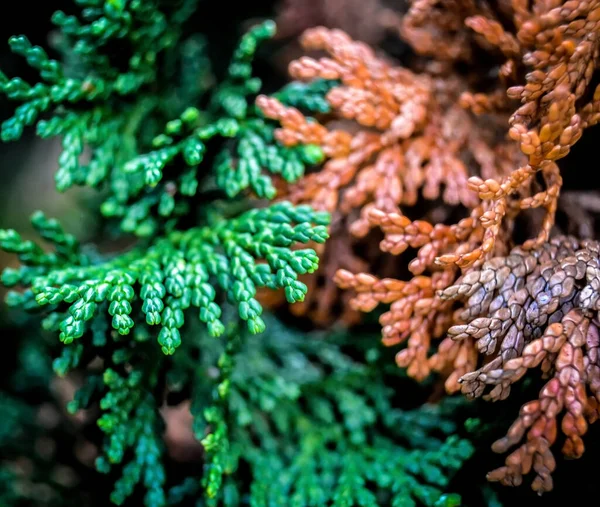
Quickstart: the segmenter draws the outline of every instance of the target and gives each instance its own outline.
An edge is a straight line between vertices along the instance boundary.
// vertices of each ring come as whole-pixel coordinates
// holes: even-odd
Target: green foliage
[[[383,361],[366,362],[362,357],[353,360],[341,350],[352,338],[345,334],[327,338],[295,332],[270,318],[265,335],[259,340],[231,329],[218,361],[219,375],[214,379],[212,391],[207,391],[207,372],[214,361],[210,337],[185,347],[188,353],[175,355],[176,367],[170,375],[172,385],[182,385],[182,375],[189,375],[194,385],[192,412],[195,416],[195,432],[209,454],[205,477],[206,505],[237,505],[245,497],[249,505],[342,506],[362,505],[425,506],[460,506],[460,497],[445,491],[450,478],[473,453],[471,443],[453,434],[458,429],[449,417],[453,406],[429,406],[413,411],[404,411],[393,408],[394,391],[386,385]],[[236,479],[237,470],[251,469],[251,483],[245,484]],[[188,349],[198,347],[203,359],[201,365],[188,359],[196,355]],[[207,407],[206,400],[213,398],[213,404]],[[181,488],[171,494],[181,494]]]
[[[273,95],[278,100],[282,103],[292,107],[317,113],[330,113],[331,107],[325,96],[331,89],[340,84],[337,80],[330,80],[316,79],[306,83],[302,82],[291,82]]]
[[[26,126],[37,124],[37,134],[44,138],[61,136],[63,147],[56,176],[57,190],[64,191],[76,184],[104,190],[105,199],[101,209],[105,217],[118,220],[123,231],[147,238],[157,233],[162,226],[173,227],[178,217],[189,214],[194,196],[215,184],[232,198],[249,189],[259,197],[274,198],[275,190],[269,175],[278,175],[291,183],[303,174],[305,165],[318,162],[324,157],[317,146],[287,148],[276,143],[272,137],[276,124],[265,119],[252,102],[261,89],[261,80],[253,76],[251,64],[260,43],[274,34],[276,26],[270,21],[257,26],[243,37],[234,54],[226,75],[215,87],[211,84],[209,61],[203,53],[207,45],[195,36],[180,42],[185,17],[182,13],[188,2],[174,10],[179,2],[155,1],[104,2],[88,0],[79,2],[85,7],[80,18],[57,12],[52,21],[62,30],[64,51],[77,63],[70,66],[51,59],[42,48],[31,45],[25,37],[13,37],[10,42],[13,51],[25,57],[30,65],[40,73],[41,82],[32,87],[19,78],[9,79],[0,72],[0,90],[13,100],[21,102],[14,115],[2,124],[2,140],[18,140]],[[281,96],[308,110],[323,111],[328,87],[326,81],[307,87],[293,86]],[[162,82],[163,61],[181,61],[181,73],[164,86],[166,92],[157,92],[155,85]],[[126,72],[110,47],[115,42],[131,51]],[[214,181],[202,162],[207,156],[214,167]],[[170,91],[175,85],[180,88],[175,99]],[[89,162],[83,163],[85,149],[90,151]],[[38,120],[43,112],[50,118]],[[191,101],[184,105],[181,96]]]
[[[32,87],[19,78],[9,79],[1,75],[2,89],[10,99],[22,102],[15,112],[14,116],[5,122],[2,128],[2,140],[9,141],[18,139],[26,126],[35,124],[42,113],[51,112],[64,105],[66,111],[62,117],[55,117],[54,121],[38,123],[38,130],[42,136],[70,133],[72,137],[65,144],[74,156],[80,149],[81,145],[71,146],[82,140],[83,132],[77,132],[82,126],[97,124],[100,118],[93,118],[75,110],[74,105],[84,102],[91,113],[97,105],[96,113],[101,117],[105,105],[113,98],[117,102],[123,98],[138,94],[143,88],[156,80],[158,68],[155,63],[158,55],[172,46],[177,41],[182,23],[178,21],[178,11],[166,12],[157,8],[168,3],[159,1],[123,0],[104,1],[100,0],[77,0],[82,9],[81,19],[57,11],[52,19],[77,55],[79,72],[68,73],[61,63],[50,58],[43,48],[32,45],[25,36],[13,36],[9,42],[13,51],[27,59],[30,66],[40,72],[41,82]],[[123,70],[119,69],[105,52],[112,42],[117,42],[131,54]],[[65,164],[61,169],[63,174],[59,180],[59,187],[68,187],[75,168]]]
[[[221,317],[225,306],[231,305],[252,335],[264,331],[263,309],[255,297],[258,288],[283,289],[289,302],[302,301],[307,289],[297,276],[315,271],[319,262],[313,249],[295,249],[295,244],[326,241],[328,217],[303,206],[295,208],[284,202],[239,213],[218,204],[210,193],[215,184],[230,198],[251,190],[258,198],[275,196],[269,172],[291,181],[302,175],[305,164],[318,162],[322,156],[316,147],[287,149],[273,141],[274,124],[266,121],[252,103],[262,84],[252,73],[251,64],[260,42],[274,35],[274,24],[268,21],[250,30],[242,39],[224,76],[215,87],[203,41],[196,36],[181,40],[185,22],[195,2],[81,1],[80,17],[57,12],[52,20],[60,28],[63,62],[53,61],[42,48],[32,46],[24,36],[11,38],[11,48],[40,73],[41,83],[31,86],[20,79],[0,75],[0,91],[21,104],[1,128],[3,141],[17,140],[27,126],[36,124],[40,137],[61,136],[63,147],[55,180],[59,192],[78,184],[100,189],[105,197],[101,209],[104,216],[118,219],[121,230],[148,239],[121,254],[107,255],[82,246],[55,221],[37,212],[31,223],[45,243],[39,245],[11,230],[0,231],[0,245],[5,251],[18,254],[20,268],[3,270],[3,285],[24,288],[7,294],[8,306],[34,312],[45,309],[43,329],[59,334],[65,348],[52,364],[59,377],[77,369],[87,372],[85,381],[68,407],[71,412],[97,405],[101,411],[96,424],[105,436],[102,453],[95,466],[103,474],[122,468],[110,499],[120,505],[133,494],[138,483],[145,488],[145,506],[165,505],[165,479],[157,387],[162,381],[164,359],[147,346],[148,339],[155,335],[164,354],[171,355],[182,343],[181,334],[192,306],[212,337],[220,336],[225,328]],[[321,110],[326,86],[308,88],[288,90],[289,98]],[[182,230],[175,228],[178,217],[194,216],[199,204],[193,198],[201,198],[203,212],[194,219],[198,225]],[[101,372],[87,369],[96,356],[104,362]],[[176,83],[161,82],[165,72],[176,79]],[[215,435],[203,442],[209,454]],[[114,52],[115,43],[129,58]],[[215,488],[208,478],[207,492]]]
[[[102,382],[107,390],[99,402],[100,408],[105,411],[96,423],[106,435],[104,454],[96,460],[96,467],[100,472],[108,473],[112,465],[122,463],[126,450],[132,450],[133,458],[123,468],[122,475],[116,484],[110,498],[114,504],[121,505],[132,493],[138,483],[142,483],[146,491],[144,503],[149,506],[165,505],[164,487],[165,473],[162,461],[162,443],[156,403],[150,389],[156,385],[157,371],[146,372],[141,369],[134,369],[123,376],[109,368],[102,373]],[[77,398],[70,409],[75,410],[80,408]]]
[[[239,315],[253,334],[263,332],[262,307],[255,298],[257,288],[284,289],[289,303],[303,300],[307,290],[306,285],[297,279],[299,274],[312,273],[318,267],[318,259],[313,249],[290,249],[295,243],[324,242],[327,236],[328,216],[304,206],[294,207],[283,201],[268,208],[250,210],[233,219],[211,217],[209,224],[182,232],[176,230],[147,248],[137,248],[111,258],[93,262],[77,250],[77,243],[71,236],[64,234],[56,222],[36,213],[32,222],[44,239],[56,245],[55,253],[47,253],[32,241],[24,241],[15,230],[0,231],[0,245],[5,251],[17,253],[22,264],[20,270],[6,269],[2,278],[5,285],[10,286],[20,284],[31,288],[21,293],[12,293],[9,299],[11,305],[31,309],[34,303],[63,314],[58,320],[53,319],[49,325],[60,328],[60,340],[67,345],[82,337],[88,325],[99,312],[107,313],[112,317],[111,326],[120,335],[128,335],[139,317],[151,326],[160,326],[158,341],[165,354],[172,354],[181,343],[180,329],[185,323],[184,312],[191,307],[197,307],[199,319],[206,324],[212,336],[220,336],[224,329],[220,319],[222,311],[217,299],[216,286],[225,293],[229,302],[237,307]],[[146,335],[135,335],[134,339],[146,340]],[[64,302],[68,305],[65,309],[59,308]]]

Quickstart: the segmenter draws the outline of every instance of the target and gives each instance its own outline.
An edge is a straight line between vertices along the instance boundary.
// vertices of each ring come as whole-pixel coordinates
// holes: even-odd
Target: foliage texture
[[[2,272],[12,329],[22,329],[10,352],[23,368],[3,378],[0,402],[7,421],[0,426],[0,450],[7,458],[0,470],[1,505],[123,505],[168,506],[458,506],[464,501],[454,487],[477,461],[475,441],[505,421],[497,413],[444,393],[509,402],[529,388],[532,368],[541,368],[543,384],[538,398],[523,404],[517,419],[492,449],[510,455],[487,479],[517,486],[532,472],[534,492],[552,491],[557,463],[552,447],[561,441],[566,458],[582,457],[584,436],[600,412],[600,333],[600,248],[594,239],[564,235],[556,223],[563,180],[559,164],[600,116],[598,1],[530,1],[414,0],[402,16],[378,2],[285,2],[280,11],[283,35],[306,29],[298,40],[306,56],[295,56],[289,65],[290,83],[283,85],[256,66],[276,35],[273,21],[252,21],[224,65],[222,44],[194,27],[205,6],[198,0],[76,0],[73,12],[56,12],[52,19],[57,31],[52,51],[31,44],[25,36],[12,36],[8,45],[39,75],[36,84],[0,72],[0,92],[17,105],[0,130],[2,142],[17,142],[31,126],[42,139],[56,138],[62,145],[54,180],[59,193],[85,186],[98,194],[95,243],[83,244],[40,210],[31,217],[37,240],[9,228],[0,230],[0,247],[16,260]],[[401,64],[337,28],[314,26],[318,20],[347,27],[375,45],[393,32],[410,48]],[[368,312],[378,316],[384,345],[394,347],[396,369],[385,350],[373,345]],[[496,496],[469,477],[468,499],[499,506]],[[490,415],[491,424],[472,417],[473,411]],[[352,12],[364,19],[352,27]]]

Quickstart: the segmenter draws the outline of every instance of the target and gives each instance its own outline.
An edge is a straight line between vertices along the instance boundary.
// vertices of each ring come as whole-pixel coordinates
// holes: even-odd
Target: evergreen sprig
[[[221,289],[253,334],[264,331],[261,306],[255,298],[257,288],[284,289],[289,303],[303,300],[307,290],[306,285],[298,280],[298,275],[314,272],[319,264],[317,256],[313,249],[291,249],[296,243],[323,243],[327,237],[328,214],[314,212],[307,206],[294,207],[288,203],[282,202],[263,209],[253,209],[233,219],[213,219],[215,223],[185,231],[174,231],[148,248],[136,248],[113,258],[94,263],[64,246],[77,244],[61,231],[55,222],[42,219],[38,213],[33,220],[44,237],[52,239],[58,245],[56,253],[47,253],[32,241],[24,241],[15,230],[0,231],[0,245],[5,251],[17,253],[23,265],[22,269],[4,271],[3,280],[8,287],[20,284],[30,285],[29,291],[11,296],[14,304],[29,309],[33,299],[39,306],[49,306],[51,311],[61,311],[59,306],[65,302],[68,306],[59,325],[61,341],[68,345],[83,336],[89,324],[105,305],[112,319],[112,328],[122,335],[128,335],[135,323],[134,307],[142,312],[148,325],[160,327],[158,341],[165,354],[172,354],[181,343],[180,330],[185,323],[184,312],[191,307],[198,308],[200,320],[206,324],[211,335],[220,336],[224,329],[220,318],[222,313],[215,288]]]
[[[166,13],[163,7],[169,2],[133,0],[76,0],[82,9],[80,18],[57,11],[52,19],[77,55],[80,72],[70,75],[61,63],[50,58],[45,50],[38,46],[33,46],[25,36],[14,36],[8,41],[14,53],[24,56],[31,67],[39,71],[41,81],[32,87],[19,78],[8,79],[4,74],[0,74],[1,89],[10,99],[22,102],[13,116],[3,124],[1,136],[3,141],[11,141],[20,138],[25,127],[36,123],[41,114],[64,106],[68,108],[84,101],[92,107],[96,104],[103,104],[113,97],[123,97],[139,93],[140,89],[156,80],[158,68],[156,64],[157,55],[171,46],[176,42],[181,23],[172,22],[177,19],[176,12]],[[41,135],[64,133],[72,129],[76,114],[65,114],[64,122],[54,121],[50,129],[46,122],[37,125]],[[122,71],[116,56],[108,57],[107,46],[112,42],[118,42],[130,55]],[[68,168],[62,168],[63,178],[68,179]]]
[[[154,397],[151,390],[156,386],[157,378],[156,368],[149,372],[139,369],[135,369],[121,376],[113,369],[108,368],[103,372],[102,381],[107,390],[99,402],[103,413],[96,423],[106,435],[103,455],[96,460],[96,467],[100,472],[108,473],[113,465],[122,463],[127,449],[133,453],[133,457],[123,468],[121,477],[116,481],[111,497],[112,502],[117,505],[122,505],[133,492],[138,483],[142,484],[145,490],[145,506],[159,506],[165,504],[164,487],[166,476],[162,459],[163,443],[160,437],[160,418]]]

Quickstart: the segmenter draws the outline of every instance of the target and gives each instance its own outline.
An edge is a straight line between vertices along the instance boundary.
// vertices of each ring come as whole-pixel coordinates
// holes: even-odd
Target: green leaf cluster
[[[147,248],[136,248],[110,258],[99,257],[96,262],[80,252],[76,241],[62,230],[55,220],[47,220],[40,212],[33,217],[33,224],[45,240],[56,245],[55,251],[49,254],[31,240],[24,241],[15,230],[0,231],[0,246],[4,251],[16,253],[23,265],[18,269],[6,269],[2,276],[3,283],[9,287],[19,285],[27,287],[26,291],[10,293],[9,298],[10,305],[26,308],[49,307],[51,314],[46,323],[47,329],[58,329],[61,342],[68,345],[82,337],[97,317],[110,316],[112,329],[122,336],[129,335],[137,319],[159,328],[158,341],[164,353],[170,356],[181,343],[180,330],[185,322],[185,315],[190,308],[196,308],[198,319],[206,324],[211,336],[220,336],[224,330],[218,291],[224,294],[228,302],[236,307],[239,317],[253,334],[264,331],[261,306],[255,297],[258,288],[283,289],[290,303],[304,300],[307,286],[298,279],[298,275],[314,272],[318,266],[318,259],[313,249],[290,249],[295,244],[312,242],[323,243],[327,237],[328,215],[314,212],[308,207],[281,202],[266,208],[250,210],[233,219],[212,217],[211,223],[184,231],[173,231]]]
[[[40,82],[32,86],[17,77],[10,79],[0,72],[0,93],[19,103],[14,115],[3,123],[0,135],[5,142],[19,139],[27,126],[34,125],[42,138],[61,137],[63,149],[58,161],[55,186],[62,192],[74,186],[87,186],[100,190],[103,196],[102,215],[118,222],[123,231],[141,237],[150,237],[176,225],[179,218],[193,212],[195,199],[202,198],[202,192],[216,187],[232,198],[250,191],[260,198],[273,198],[276,192],[270,176],[275,175],[290,183],[302,176],[306,165],[319,162],[324,156],[318,146],[285,147],[275,142],[273,134],[277,124],[266,119],[254,105],[254,99],[261,89],[261,80],[253,75],[252,62],[261,44],[275,34],[275,25],[270,21],[257,25],[242,37],[224,76],[217,80],[210,69],[210,61],[206,55],[207,43],[197,36],[187,36],[186,14],[193,10],[193,1],[141,0],[118,1],[78,0],[82,8],[80,17],[57,12],[53,18],[62,36],[60,47],[68,57],[62,62],[51,59],[43,48],[32,45],[25,36],[11,37],[10,47],[40,73]],[[330,86],[328,81],[309,85],[294,85],[281,91],[281,98],[316,113],[326,109],[325,94]]]

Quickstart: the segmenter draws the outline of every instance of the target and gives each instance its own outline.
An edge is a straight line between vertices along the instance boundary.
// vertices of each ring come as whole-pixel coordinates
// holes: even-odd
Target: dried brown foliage
[[[507,215],[511,197],[530,184],[535,173],[542,171],[546,180],[546,190],[519,203],[522,208],[542,207],[546,209],[547,217],[537,237],[525,246],[531,249],[548,239],[554,220],[561,180],[554,162],[566,155],[581,136],[584,129],[599,122],[600,87],[591,85],[600,53],[600,2],[593,0],[576,1],[538,0],[531,2],[523,0],[502,1],[492,7],[491,3],[468,0],[415,0],[407,14],[401,20],[390,12],[388,18],[397,21],[398,31],[419,54],[433,57],[448,71],[456,60],[470,62],[476,75],[495,75],[495,80],[473,84],[486,88],[485,94],[475,89],[464,91],[459,104],[477,114],[509,113],[508,134],[527,157],[526,162],[503,179],[486,180],[483,176],[470,178],[469,186],[484,202],[486,236],[480,247],[467,255],[457,254],[441,257],[440,262],[457,264],[463,267],[481,260],[492,251],[503,220]]]
[[[452,321],[450,306],[435,295],[435,291],[451,284],[460,272],[455,265],[442,270],[435,262],[439,256],[457,252],[466,254],[476,249],[483,239],[485,231],[479,220],[484,211],[475,194],[467,187],[470,174],[481,174],[487,179],[504,177],[524,158],[512,148],[504,128],[507,116],[475,117],[457,103],[466,85],[457,77],[421,76],[381,61],[367,45],[353,41],[341,31],[316,28],[306,32],[301,41],[307,50],[325,50],[331,56],[318,59],[304,57],[290,64],[290,72],[295,79],[339,79],[342,85],[331,90],[327,97],[334,112],[325,125],[305,118],[300,111],[284,106],[272,98],[261,96],[256,102],[265,115],[282,123],[276,134],[279,141],[290,146],[300,143],[320,145],[328,159],[322,168],[287,188],[285,198],[295,203],[308,203],[318,209],[332,212],[334,224],[344,224],[354,238],[365,238],[373,227],[385,233],[379,248],[396,256],[410,249],[417,249],[416,257],[407,265],[414,278],[408,282],[391,279],[380,280],[369,275],[355,276],[345,260],[352,251],[352,238],[344,235],[344,242],[329,243],[321,272],[336,273],[335,280],[342,289],[353,288],[361,294],[348,302],[352,310],[370,311],[379,303],[392,303],[391,310],[381,317],[385,344],[403,343],[410,336],[407,348],[398,353],[397,362],[418,379],[423,379],[434,369],[448,374],[447,388],[452,391],[458,390],[457,376],[475,366],[474,350],[447,340],[434,357],[427,357],[432,340],[443,338]],[[432,224],[427,219],[441,202],[475,212],[455,225]],[[323,309],[334,306],[339,295],[330,288],[315,291],[313,287],[307,302],[297,309],[302,312],[317,302]],[[424,208],[423,219],[411,220],[403,212],[424,200],[432,203]],[[367,276],[371,282],[369,289],[360,282]],[[399,291],[394,284],[407,285]],[[354,256],[355,266],[362,261]]]
[[[349,309],[370,312],[381,303],[391,306],[380,318],[385,345],[405,345],[396,356],[398,365],[419,381],[434,371],[441,372],[448,392],[460,391],[478,397],[491,384],[490,399],[506,398],[513,383],[538,364],[550,379],[537,401],[526,404],[506,437],[493,446],[501,453],[527,439],[489,479],[518,485],[526,473],[536,472],[533,488],[541,493],[552,488],[551,474],[555,466],[550,448],[557,436],[557,416],[564,411],[561,430],[568,437],[563,452],[570,457],[581,456],[587,423],[596,420],[600,390],[597,317],[600,278],[598,244],[561,236],[551,240],[563,180],[556,161],[566,156],[585,130],[600,120],[600,88],[591,81],[600,55],[600,1],[515,0],[490,3],[471,0],[415,0],[405,18],[388,17],[387,26],[398,20],[398,32],[426,62],[419,73],[392,64],[343,32],[320,27],[307,30],[300,40],[306,51],[325,53],[319,58],[304,56],[289,64],[290,75],[297,80],[336,79],[342,83],[326,96],[333,112],[315,120],[264,95],[256,101],[266,116],[281,122],[276,137],[283,145],[319,144],[328,158],[321,168],[284,189],[283,198],[331,212],[337,232],[325,251],[320,285],[302,309],[324,322],[333,314],[326,309],[346,304],[345,296],[324,281],[333,275],[338,288],[353,290]],[[377,277],[373,257],[356,255],[356,244],[371,243],[373,230],[382,232],[381,251],[403,257],[386,276]],[[529,240],[515,248],[515,228],[522,211],[538,209],[543,214]],[[567,204],[571,213],[578,213],[577,206]],[[343,316],[349,321],[355,316],[350,311]]]

